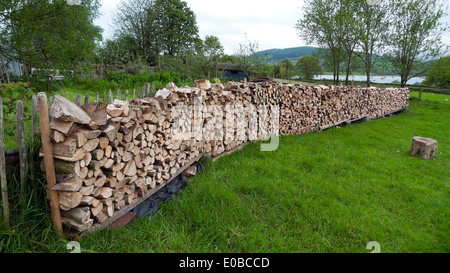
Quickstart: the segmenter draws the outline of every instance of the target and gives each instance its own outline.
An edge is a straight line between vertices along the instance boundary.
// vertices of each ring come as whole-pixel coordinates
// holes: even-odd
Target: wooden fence
[[[8,191],[8,185],[6,172],[7,166],[6,155],[8,151],[5,148],[5,120],[16,119],[16,140],[18,148],[13,150],[14,155],[18,152],[19,157],[20,189],[19,201],[24,201],[25,193],[27,168],[29,167],[27,163],[27,156],[28,147],[31,155],[33,155],[36,147],[35,142],[38,131],[38,99],[35,94],[32,98],[32,113],[27,116],[24,112],[24,103],[20,100],[16,102],[16,113],[15,117],[5,117],[3,113],[3,100],[0,96],[0,176],[1,194],[3,213],[3,218],[6,225],[9,226],[10,218],[10,211]],[[142,98],[152,96],[156,93],[156,85],[147,83],[142,87],[137,87],[131,95],[127,89],[125,92],[125,100],[128,101],[134,98]],[[25,119],[31,117],[31,138],[27,143],[25,127]],[[112,104],[115,98],[113,93],[110,89],[109,93],[103,92],[103,101]],[[75,101],[76,105],[81,105],[82,98],[82,94],[77,94]],[[84,104],[90,104],[90,99],[89,94],[84,95]],[[117,100],[122,100],[122,94],[120,89],[118,89],[116,95]],[[48,108],[51,107],[53,100],[51,96],[48,100]],[[100,98],[97,92],[93,101],[98,102]],[[108,101],[106,100],[108,95]]]

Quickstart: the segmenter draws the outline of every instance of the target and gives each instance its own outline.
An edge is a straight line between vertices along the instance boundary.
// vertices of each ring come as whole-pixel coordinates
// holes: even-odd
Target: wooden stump
[[[429,138],[418,137],[414,137],[412,142],[411,153],[413,156],[418,154],[424,159],[432,159],[436,155],[437,147],[437,141]]]

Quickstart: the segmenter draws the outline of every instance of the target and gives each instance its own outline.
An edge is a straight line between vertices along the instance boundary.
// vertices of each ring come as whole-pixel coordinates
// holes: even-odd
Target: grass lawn
[[[162,205],[154,216],[136,220],[130,226],[117,230],[105,230],[85,236],[80,242],[82,251],[89,252],[309,252],[355,252],[369,253],[365,246],[372,240],[380,243],[382,252],[450,252],[450,220],[449,215],[450,197],[450,95],[424,94],[422,101],[415,99],[419,94],[413,92],[408,112],[392,117],[368,122],[343,128],[335,128],[319,133],[311,133],[298,136],[281,137],[279,149],[274,152],[261,152],[259,143],[251,143],[239,151],[208,164],[205,172],[190,180],[187,188],[175,199]],[[435,158],[427,161],[408,155],[413,136],[429,137],[438,140],[438,152]]]

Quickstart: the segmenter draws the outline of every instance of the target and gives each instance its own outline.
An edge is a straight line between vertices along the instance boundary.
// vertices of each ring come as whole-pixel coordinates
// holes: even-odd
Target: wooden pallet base
[[[161,184],[150,190],[146,192],[144,196],[134,199],[132,203],[126,206],[119,211],[115,211],[113,216],[101,224],[96,224],[91,227],[88,232],[93,232],[104,229],[104,228],[108,227],[125,215],[150,197],[172,181],[179,175],[196,162],[200,160],[203,154],[200,155],[191,160],[188,164],[181,168],[170,178]]]

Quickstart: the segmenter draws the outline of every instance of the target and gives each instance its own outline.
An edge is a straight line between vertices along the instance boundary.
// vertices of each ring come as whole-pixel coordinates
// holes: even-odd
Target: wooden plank
[[[121,100],[121,92],[120,87],[117,91],[117,99],[120,100]]]
[[[114,216],[108,219],[101,224],[97,224],[92,226],[89,232],[93,232],[104,229],[112,224],[117,220],[136,207],[142,203],[166,185],[175,179],[179,175],[192,165],[194,163],[200,160],[203,154],[200,155],[191,160],[189,163],[182,167],[172,176],[167,180],[161,184],[156,186],[154,188],[147,191],[144,196],[134,199],[132,203],[126,206],[120,210],[114,212]]]
[[[38,95],[38,101],[40,117],[40,122],[42,145],[44,153],[44,160],[45,170],[47,181],[47,195],[50,201],[50,207],[53,225],[55,232],[62,234],[63,231],[61,218],[59,204],[59,199],[58,192],[53,190],[52,188],[56,183],[56,179],[55,170],[52,147],[50,129],[50,122],[48,118],[49,114],[47,101],[47,97],[45,92],[39,92]]]
[[[1,190],[3,209],[3,218],[6,225],[9,226],[9,208],[8,193],[6,175],[5,151],[5,149],[4,128],[3,121],[3,101],[1,97],[0,98],[0,178]]]
[[[19,150],[20,166],[20,200],[24,202],[25,192],[25,186],[27,166],[27,162],[26,143],[25,139],[24,118],[24,107],[23,103],[20,99],[16,105],[16,117],[17,141]]]

